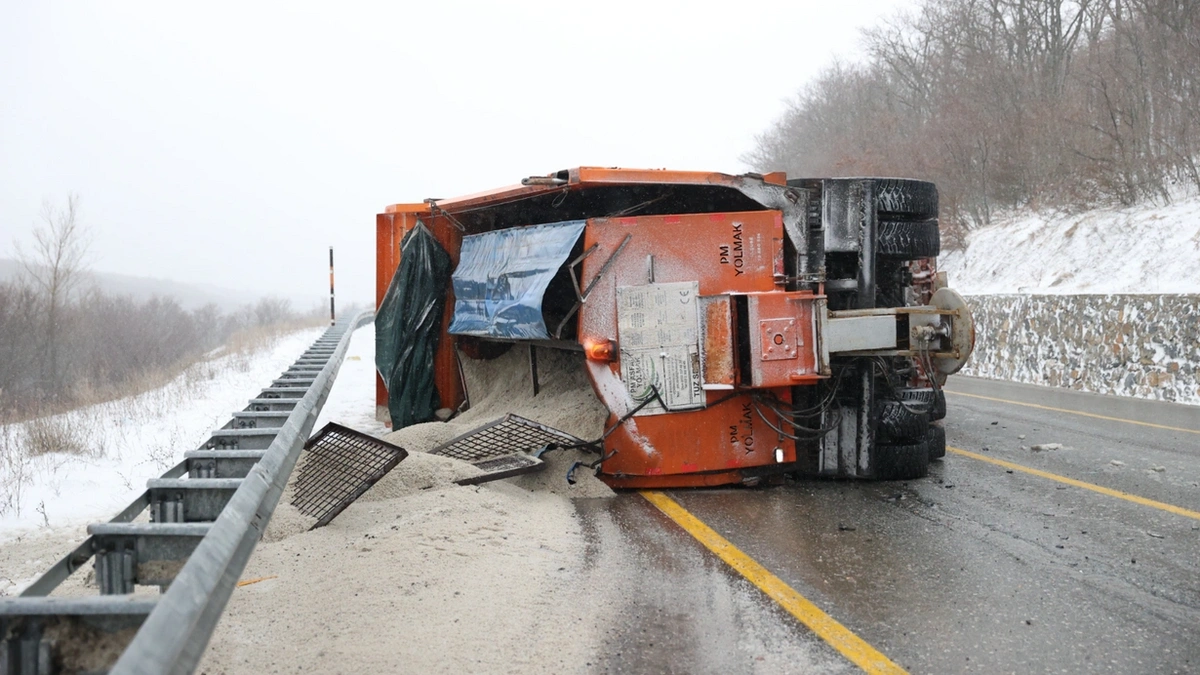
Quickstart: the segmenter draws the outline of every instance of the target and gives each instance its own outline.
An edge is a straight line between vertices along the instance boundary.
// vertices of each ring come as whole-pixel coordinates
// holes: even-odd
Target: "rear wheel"
[[[930,457],[927,441],[923,439],[917,443],[907,444],[876,444],[872,454],[872,462],[874,466],[873,477],[879,480],[906,480],[922,478],[928,475]]]
[[[924,439],[929,422],[929,415],[916,405],[907,404],[900,401],[882,400],[879,404],[879,418],[878,431],[881,438],[889,442],[916,442]]]
[[[938,223],[936,219],[920,221],[898,221],[881,219],[878,224],[877,235],[877,256],[909,260],[934,257],[940,254],[940,236]]]
[[[930,422],[946,418],[946,401],[944,391],[927,387],[899,390],[899,399],[921,410],[927,410]]]
[[[936,218],[938,214],[938,192],[935,184],[931,182],[907,179],[874,179],[874,189],[878,211],[881,215],[881,220],[885,220],[884,214],[896,215],[905,220],[914,220]]]
[[[939,424],[930,424],[926,441],[928,448],[928,453],[930,460],[940,459],[944,457],[946,453],[946,438],[945,429]]]

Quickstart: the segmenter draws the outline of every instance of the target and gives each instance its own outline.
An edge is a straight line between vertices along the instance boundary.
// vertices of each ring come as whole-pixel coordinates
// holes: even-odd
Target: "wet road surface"
[[[1200,408],[1103,397],[962,378],[951,383],[946,426],[949,446],[1189,510],[1181,514],[995,465],[951,450],[926,479],[899,483],[802,481],[771,488],[668,492],[686,509],[901,667],[915,673],[1183,673],[1200,671]],[[765,668],[760,654],[779,656],[779,639],[803,646],[790,672],[830,672],[857,669],[634,492],[602,506],[580,508],[585,521],[617,524],[596,546],[634,545],[645,566],[624,625],[615,626],[609,638],[613,658],[604,669],[616,672],[779,672],[777,657]],[[1061,448],[1035,451],[1032,446],[1052,443]],[[1140,426],[1104,417],[1143,421]]]

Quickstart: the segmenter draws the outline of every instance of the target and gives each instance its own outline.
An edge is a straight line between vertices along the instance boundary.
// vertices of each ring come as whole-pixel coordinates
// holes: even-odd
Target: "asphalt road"
[[[914,673],[1200,673],[1200,408],[1104,397],[959,377],[951,383],[946,427],[950,451],[926,479],[900,483],[804,481],[768,488],[669,492],[669,496],[726,539],[900,667]],[[610,630],[608,657],[601,669],[616,672],[778,672],[781,662],[792,672],[856,671],[850,662],[636,493],[630,493],[604,506],[580,505],[585,522],[612,522],[619,526],[596,538],[598,548],[632,545],[641,552],[642,568],[624,621]],[[1061,444],[1058,449],[1032,450],[1041,444]]]

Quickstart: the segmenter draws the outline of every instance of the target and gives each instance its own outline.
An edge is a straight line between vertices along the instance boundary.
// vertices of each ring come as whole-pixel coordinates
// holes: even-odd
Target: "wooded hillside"
[[[951,245],[969,229],[989,222],[998,209],[1049,206],[1081,208],[1101,204],[1131,204],[1144,200],[1169,201],[1180,189],[1200,190],[1200,4],[1192,0],[925,0],[916,12],[894,19],[864,35],[869,56],[862,65],[835,64],[800,92],[775,127],[760,135],[747,160],[760,171],[785,170],[796,176],[851,175],[899,175],[935,180],[941,189],[944,239]]]

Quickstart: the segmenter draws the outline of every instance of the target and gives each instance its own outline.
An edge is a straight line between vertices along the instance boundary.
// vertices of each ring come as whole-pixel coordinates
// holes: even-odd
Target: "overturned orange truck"
[[[967,361],[975,340],[970,311],[935,268],[940,246],[937,190],[933,184],[915,180],[871,178],[788,179],[782,172],[763,175],[583,167],[523,179],[519,185],[463,197],[393,205],[377,216],[377,299],[405,322],[387,348],[398,366],[377,379],[377,402],[388,407],[395,426],[431,420],[436,409],[458,410],[465,402],[459,358],[486,358],[512,342],[579,351],[596,395],[611,412],[596,475],[615,488],[750,484],[787,473],[889,480],[922,477],[945,452],[945,399],[940,386]]]

